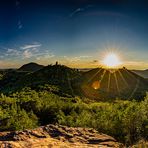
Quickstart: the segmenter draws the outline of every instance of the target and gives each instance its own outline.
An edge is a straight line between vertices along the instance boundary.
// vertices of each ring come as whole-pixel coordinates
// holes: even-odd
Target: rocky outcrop
[[[89,128],[77,128],[69,127],[58,125],[53,125],[49,125],[40,127],[32,130],[28,130],[11,132],[0,132],[0,148],[99,148],[123,148],[124,146],[116,141],[113,137],[103,134],[99,134],[96,130]]]

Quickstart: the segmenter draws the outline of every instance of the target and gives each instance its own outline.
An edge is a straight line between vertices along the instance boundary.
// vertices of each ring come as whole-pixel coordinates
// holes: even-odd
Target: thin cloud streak
[[[19,19],[18,24],[18,29],[22,29],[23,27],[23,25],[21,21]]]
[[[87,5],[86,7],[80,8],[80,7],[74,10],[69,16],[72,17],[76,14],[80,12],[82,12],[89,8],[93,7],[93,5]]]
[[[29,44],[28,45],[24,45],[24,46],[20,48],[24,50],[27,49],[39,47],[42,45],[40,44]]]
[[[70,17],[73,17],[76,13],[81,12],[85,10],[84,8],[77,8],[77,9],[73,11],[70,15]]]

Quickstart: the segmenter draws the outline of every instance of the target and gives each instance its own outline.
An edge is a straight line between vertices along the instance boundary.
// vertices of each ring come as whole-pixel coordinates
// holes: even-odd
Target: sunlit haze
[[[104,58],[103,62],[104,66],[106,66],[108,68],[117,68],[121,63],[117,55],[113,53],[109,53],[111,54],[107,54]]]

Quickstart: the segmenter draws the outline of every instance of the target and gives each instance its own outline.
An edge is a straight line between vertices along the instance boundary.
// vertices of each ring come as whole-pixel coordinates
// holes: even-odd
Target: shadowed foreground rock
[[[49,125],[40,127],[32,130],[28,130],[12,132],[0,132],[0,148],[123,148],[124,146],[116,141],[115,139],[110,136],[103,134],[99,134],[96,130],[88,128],[75,128],[58,125],[53,125]]]

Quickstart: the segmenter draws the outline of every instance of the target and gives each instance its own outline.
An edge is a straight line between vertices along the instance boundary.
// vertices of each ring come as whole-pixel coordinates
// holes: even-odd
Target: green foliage
[[[3,94],[0,95],[0,131],[9,130],[21,130],[51,123],[57,123],[69,126],[78,127],[91,127],[96,129],[100,132],[111,135],[120,141],[125,143],[128,145],[132,144],[142,139],[147,139],[148,137],[148,94],[142,102],[133,101],[129,101],[117,100],[113,102],[93,102],[88,99],[81,99],[78,97],[63,97],[56,94],[52,93],[51,89],[55,90],[58,88],[46,85],[45,86],[46,89],[40,89],[37,91],[31,89],[27,87],[18,92],[12,94],[8,97]]]
[[[28,113],[24,110],[22,108],[22,111],[19,107],[16,111],[16,108],[12,108],[9,113],[8,119],[5,122],[5,124],[3,128],[9,130],[23,130],[27,128],[33,128],[37,126],[37,118],[33,113],[33,112]]]
[[[15,101],[10,101],[9,98],[8,99],[5,103],[7,102],[9,104],[6,104],[1,107],[0,114],[0,118],[1,122],[0,125],[0,129],[1,131],[6,130],[23,130],[27,128],[33,128],[37,126],[38,120],[35,114],[31,111],[27,113],[25,110],[20,108],[21,107],[17,105]]]

